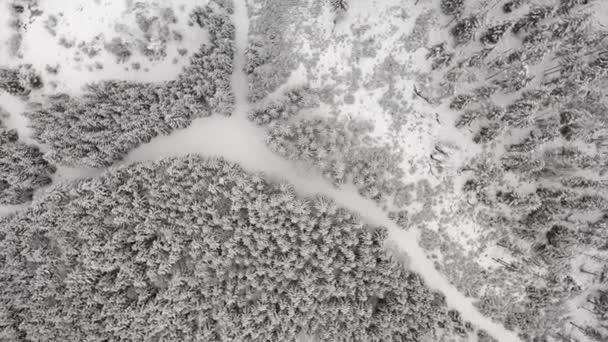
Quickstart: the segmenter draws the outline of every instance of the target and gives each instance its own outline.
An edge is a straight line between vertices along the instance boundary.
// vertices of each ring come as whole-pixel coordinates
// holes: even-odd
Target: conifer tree
[[[187,127],[195,117],[217,114],[230,115],[235,104],[230,82],[233,68],[234,50],[234,26],[224,10],[211,4],[201,8],[197,8],[192,15],[192,20],[209,31],[211,43],[203,46],[192,56],[190,64],[180,74],[176,80],[157,84],[109,80],[86,85],[84,96],[73,97],[67,94],[54,95],[25,115],[31,120],[35,139],[50,147],[49,158],[55,163],[73,166],[105,167],[120,159],[132,149],[143,143],[148,142],[157,135],[168,134],[173,130]]]

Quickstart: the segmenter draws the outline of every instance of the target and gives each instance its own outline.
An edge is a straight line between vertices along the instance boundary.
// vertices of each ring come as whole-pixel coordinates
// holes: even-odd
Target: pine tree
[[[462,12],[464,8],[464,0],[441,0],[440,6],[442,13],[448,16],[450,16],[454,15],[459,16]]]
[[[129,340],[140,339],[194,341],[226,341],[294,340],[301,334],[313,336],[320,341],[366,341],[371,338],[417,340],[441,327],[467,333],[454,311],[448,312],[444,298],[428,289],[420,277],[393,260],[384,250],[387,229],[367,226],[354,214],[325,199],[306,199],[290,194],[290,186],[269,182],[263,175],[249,174],[235,165],[219,159],[208,160],[191,156],[112,169],[100,177],[61,185],[35,201],[26,212],[0,220],[0,331],[10,338],[22,334],[33,340],[81,340],[86,339]],[[217,204],[230,201],[229,207]]]
[[[234,104],[234,95],[231,88],[234,52],[234,26],[225,12],[213,6],[195,9],[192,20],[209,31],[211,43],[203,46],[192,57],[190,63],[176,79],[159,85],[121,81],[102,81],[86,86],[84,95],[75,97],[65,94],[54,95],[45,103],[25,114],[31,121],[35,139],[51,147],[49,159],[56,163],[74,166],[105,167],[120,159],[132,149],[159,135],[168,134],[174,130],[187,127],[195,117],[212,115],[212,113],[231,114]]]
[[[13,205],[26,203],[32,200],[34,192],[40,188],[50,184],[52,180],[51,176],[56,169],[44,159],[42,154],[37,147],[28,145],[18,140],[18,133],[14,130],[9,130],[5,128],[0,119],[0,205],[5,204],[9,204]]]

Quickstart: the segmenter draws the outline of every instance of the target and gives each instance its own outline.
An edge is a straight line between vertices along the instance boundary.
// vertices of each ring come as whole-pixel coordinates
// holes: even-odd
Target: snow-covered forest
[[[602,0],[170,0],[7,0],[0,2],[0,206],[0,341],[547,341],[608,341],[608,8]]]

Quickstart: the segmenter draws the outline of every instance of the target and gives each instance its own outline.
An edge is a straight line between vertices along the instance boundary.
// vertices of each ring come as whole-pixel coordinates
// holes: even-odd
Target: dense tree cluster
[[[473,39],[475,31],[480,25],[480,20],[477,16],[473,15],[468,17],[464,18],[457,22],[450,32],[454,39],[455,45],[462,45],[467,43]]]
[[[113,169],[98,178],[82,180],[53,189],[24,212],[2,220],[0,224],[0,339],[15,341],[101,341],[105,340],[198,341],[295,341],[302,333],[321,341],[416,341],[442,329],[466,335],[473,327],[463,323],[458,312],[447,310],[443,296],[428,289],[418,275],[408,271],[388,254],[383,245],[387,234],[385,228],[365,226],[356,215],[323,198],[308,199],[297,197],[288,185],[267,182],[261,175],[246,173],[237,166],[218,159],[204,159],[192,156]]]
[[[294,18],[305,18],[310,15],[310,4],[297,0],[283,0],[279,2],[265,1],[260,2],[258,6],[249,6],[251,21],[249,29],[248,45],[245,54],[246,62],[244,67],[248,77],[248,99],[252,102],[258,102],[276,90],[287,81],[292,72],[298,67],[299,61],[296,53],[292,53],[295,41],[292,29],[288,32],[286,28],[293,27]],[[328,0],[313,2],[317,6],[321,7],[322,2],[327,3]]]
[[[218,113],[230,115],[235,101],[230,82],[233,68],[234,48],[234,27],[225,11],[212,3],[203,8],[198,8],[192,15],[192,20],[209,31],[211,44],[205,44],[192,56],[190,65],[185,68],[176,80],[158,84],[117,81],[104,81],[88,85],[83,96],[75,97],[65,94],[55,95],[26,115],[31,120],[35,139],[49,146],[51,150],[49,157],[52,161],[63,164],[99,167],[109,166],[133,148],[159,134],[167,134],[175,129],[187,127],[194,118]]]
[[[583,1],[561,1],[556,6],[532,7],[518,19],[485,29],[481,39],[485,49],[492,49],[505,34],[521,40],[522,45],[501,54],[484,54],[484,62],[473,66],[483,81],[474,83],[477,88],[459,93],[451,99],[450,108],[461,112],[455,126],[474,130],[472,139],[492,155],[480,155],[463,168],[474,172],[464,186],[465,192],[474,194],[485,212],[480,216],[481,222],[499,233],[498,244],[511,253],[511,262],[501,262],[507,271],[527,285],[524,299],[515,303],[509,311],[503,314],[490,295],[482,299],[480,306],[483,312],[498,318],[511,327],[520,329],[525,340],[544,340],[551,336],[556,339],[564,324],[563,303],[584,291],[572,276],[577,256],[583,251],[594,257],[606,253],[608,200],[606,196],[606,173],[608,169],[608,122],[605,114],[608,108],[605,98],[608,72],[605,61],[606,33],[591,25],[589,16],[581,11],[574,14],[573,8],[587,3]],[[606,335],[608,330],[581,326],[581,332],[593,338]],[[556,65],[534,74],[529,71],[545,62]],[[509,12],[522,5],[524,1],[509,1]],[[500,107],[493,102],[500,98],[514,98]],[[473,67],[470,63],[459,63],[454,68]]]
[[[18,140],[18,135],[16,131],[11,129],[6,129],[2,123],[2,113],[0,113],[0,205],[8,204],[13,205],[25,203],[31,200],[35,190],[51,183],[51,176],[56,169],[44,159],[42,153],[37,147],[26,144]]]
[[[504,13],[510,13],[518,9],[524,5],[525,4],[525,0],[509,0],[503,4],[502,8]]]
[[[250,120],[259,125],[266,125],[278,121],[286,121],[297,114],[302,110],[318,107],[319,103],[319,99],[316,93],[308,87],[296,87],[285,92],[280,98],[258,108],[254,108],[248,116]]]
[[[290,160],[307,162],[318,167],[325,177],[337,185],[352,182],[364,197],[370,198],[381,203],[394,194],[403,175],[400,163],[402,159],[401,154],[389,146],[375,142],[370,134],[373,128],[370,123],[347,120],[340,120],[332,118],[315,117],[302,119],[294,122],[274,125],[270,128],[267,139],[270,149]]]
[[[32,67],[32,65],[26,64],[13,69],[9,68],[0,68],[0,90],[6,91],[8,93],[15,96],[28,96],[31,92],[33,90],[41,88],[43,84],[41,77]]]
[[[232,11],[230,5],[223,1],[216,1],[203,8],[198,8],[192,15],[193,20],[200,26],[207,29],[210,35],[211,45],[203,45],[199,51],[192,57],[191,64],[182,72],[177,80],[172,82],[170,86],[171,92],[175,94],[190,96],[196,101],[204,104],[212,109],[214,113],[230,115],[234,104],[234,95],[231,89],[231,78],[233,71],[233,63],[235,52],[234,40],[235,36],[235,27],[227,13]],[[220,3],[215,7],[210,5]]]

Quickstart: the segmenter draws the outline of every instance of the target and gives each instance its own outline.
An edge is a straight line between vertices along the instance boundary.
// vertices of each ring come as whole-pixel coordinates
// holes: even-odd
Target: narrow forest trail
[[[231,117],[214,116],[195,120],[190,127],[167,136],[159,137],[131,152],[121,164],[126,164],[139,161],[151,161],[166,157],[196,154],[207,156],[218,156],[241,165],[246,170],[263,173],[291,183],[300,195],[310,195],[322,194],[334,200],[337,204],[361,215],[362,219],[371,224],[385,226],[389,232],[388,242],[396,245],[407,254],[410,268],[421,275],[429,287],[444,294],[449,307],[458,310],[465,319],[475,324],[478,328],[483,329],[500,341],[511,342],[520,341],[516,333],[510,331],[481,314],[474,306],[472,300],[461,293],[441,274],[436,270],[432,261],[426,257],[424,251],[418,244],[418,234],[417,230],[404,231],[389,219],[386,213],[372,201],[361,197],[353,187],[336,188],[317,174],[298,170],[297,165],[282,158],[270,151],[264,142],[265,134],[263,130],[246,119],[251,105],[247,101],[248,86],[247,77],[243,69],[245,63],[244,52],[247,45],[249,21],[246,0],[235,0],[236,53],[232,87],[235,94],[236,102],[235,111]]]

